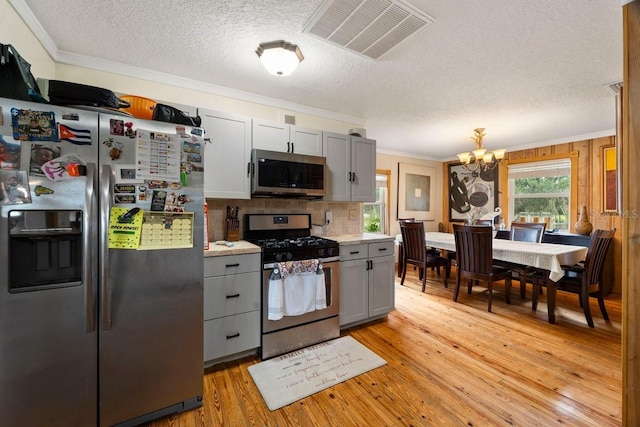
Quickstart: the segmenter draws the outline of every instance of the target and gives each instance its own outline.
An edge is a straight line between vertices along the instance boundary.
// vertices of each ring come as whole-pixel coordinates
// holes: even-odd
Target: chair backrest
[[[405,221],[401,221],[400,226],[404,251],[403,257],[407,260],[422,262],[426,259],[426,244],[424,227],[424,223],[420,221],[416,222]]]
[[[594,284],[600,282],[603,268],[606,256],[616,230],[615,228],[611,230],[604,230],[598,229],[593,232],[590,242],[585,260],[584,267],[583,280],[587,280],[587,285]]]
[[[454,237],[455,241],[457,268],[460,270],[484,274],[491,274],[493,262],[493,252],[492,248],[493,238],[493,232],[492,227],[486,226],[472,226],[457,224],[453,224]]]
[[[415,218],[411,217],[413,218],[398,218],[398,222],[400,223],[407,222],[415,222]]]
[[[510,232],[510,240],[528,242],[535,242],[540,243],[542,240],[546,226],[545,222],[540,223],[530,222],[512,222]]]

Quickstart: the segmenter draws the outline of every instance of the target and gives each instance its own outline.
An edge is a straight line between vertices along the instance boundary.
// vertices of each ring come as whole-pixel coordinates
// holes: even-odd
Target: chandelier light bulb
[[[493,170],[504,158],[506,153],[506,149],[498,149],[493,151],[489,151],[483,147],[483,139],[485,135],[484,128],[476,128],[474,131],[474,136],[470,138],[475,142],[476,149],[470,152],[456,154],[459,160],[463,164],[464,168],[470,171],[485,170]]]

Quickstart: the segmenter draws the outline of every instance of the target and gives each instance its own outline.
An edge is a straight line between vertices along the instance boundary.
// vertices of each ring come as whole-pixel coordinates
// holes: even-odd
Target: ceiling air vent
[[[616,82],[605,85],[606,88],[614,94],[616,95],[621,92],[620,91],[623,85],[623,82],[619,82]]]
[[[377,59],[398,44],[427,25],[436,20],[401,0],[326,0],[316,11],[304,27],[303,32],[310,34],[333,44],[373,59]]]

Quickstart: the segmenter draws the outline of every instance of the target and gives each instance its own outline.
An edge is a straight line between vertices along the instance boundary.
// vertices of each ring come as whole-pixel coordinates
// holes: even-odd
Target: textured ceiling
[[[532,146],[609,134],[615,127],[615,98],[605,85],[622,80],[622,9],[620,0],[404,0],[436,20],[374,61],[303,33],[304,26],[324,0],[99,0],[9,0],[19,10],[25,4],[45,31],[57,59],[72,63],[74,58],[101,59],[166,73],[279,100],[362,119],[368,136],[377,140],[379,150],[442,160],[454,157],[456,152],[473,149],[472,132],[475,127],[486,127],[485,148]],[[254,51],[259,43],[279,39],[297,44],[306,58],[290,77],[277,77],[267,74]]]

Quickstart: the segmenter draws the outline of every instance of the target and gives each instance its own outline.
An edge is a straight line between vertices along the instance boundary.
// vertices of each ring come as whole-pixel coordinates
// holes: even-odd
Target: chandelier
[[[483,146],[483,139],[485,135],[484,128],[474,129],[474,136],[470,138],[476,143],[476,149],[470,152],[457,154],[457,156],[464,168],[470,171],[485,170],[490,170],[495,168],[504,158],[507,149],[499,149],[492,151],[487,151]]]
[[[300,50],[297,45],[281,40],[271,42],[261,43],[255,52],[260,58],[264,66],[271,74],[279,76],[288,76],[293,72],[304,58]]]

